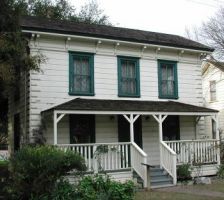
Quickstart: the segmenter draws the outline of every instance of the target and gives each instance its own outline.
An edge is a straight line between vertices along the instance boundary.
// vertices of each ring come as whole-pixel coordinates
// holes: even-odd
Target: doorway
[[[74,144],[89,143],[94,143],[95,141],[95,116],[93,115],[70,115],[70,144]]]
[[[119,115],[118,118],[118,141],[121,142],[130,142],[130,124],[123,116]],[[134,127],[134,140],[137,145],[141,148],[142,148],[142,119],[140,115],[136,121],[135,120]]]
[[[176,140],[180,140],[180,131],[179,120],[179,116],[166,116],[168,117],[164,120],[163,125],[163,140],[165,141]]]

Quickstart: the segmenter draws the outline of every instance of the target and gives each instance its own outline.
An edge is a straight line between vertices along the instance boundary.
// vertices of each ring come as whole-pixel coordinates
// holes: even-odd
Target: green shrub
[[[221,164],[218,168],[217,176],[222,179],[224,179],[224,164]]]
[[[85,166],[83,158],[77,154],[71,151],[65,152],[56,148],[52,146],[38,146],[34,147],[26,146],[14,154],[10,159],[10,170],[12,182],[12,193],[15,194],[15,199],[24,199],[22,200],[30,199],[32,195],[34,198],[43,195],[51,193],[59,179],[70,171],[74,169],[79,170],[85,170]]]
[[[5,161],[0,161],[0,196],[5,196],[6,194],[6,187],[8,186],[9,178],[8,162],[9,161],[3,160]]]
[[[70,184],[67,180],[61,179],[61,180],[57,182],[54,188],[51,193],[48,194],[44,194],[37,197],[32,196],[31,199],[32,200],[76,200],[80,199],[78,197],[77,190],[76,190],[74,185]]]
[[[192,178],[191,175],[191,170],[190,166],[191,168],[190,164],[185,164],[178,166],[177,171],[177,179],[180,181],[190,180]]]
[[[94,176],[87,176],[82,179],[79,184],[77,189],[79,198],[83,200],[132,200],[134,196],[134,185],[132,181],[129,181],[125,183],[115,182],[117,181],[112,181],[108,176],[96,175]]]

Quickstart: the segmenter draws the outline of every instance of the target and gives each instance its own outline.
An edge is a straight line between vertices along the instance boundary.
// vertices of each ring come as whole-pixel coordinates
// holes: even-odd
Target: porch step
[[[173,186],[173,181],[172,177],[169,176],[164,170],[159,168],[160,167],[155,167],[150,169],[150,180],[151,188],[155,188],[166,187]]]

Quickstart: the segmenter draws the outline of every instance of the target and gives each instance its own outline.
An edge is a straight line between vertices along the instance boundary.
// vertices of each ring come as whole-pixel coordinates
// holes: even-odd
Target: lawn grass
[[[153,191],[148,191],[146,192],[138,192],[135,197],[135,200],[190,200],[188,199],[195,200],[223,200],[224,198],[203,196],[202,195],[198,196],[200,195],[185,194],[183,193],[165,192]]]
[[[188,199],[195,200],[222,200],[224,199],[224,180],[213,180],[211,185],[198,185],[184,186],[180,186],[187,190],[187,192],[186,193],[179,191],[180,192],[168,191],[163,191],[153,190],[142,192],[137,192],[135,198],[135,200],[183,200],[190,200]],[[210,193],[215,192],[221,192],[223,193],[223,197],[207,196],[206,197],[206,193]]]
[[[214,180],[213,179],[212,184],[206,185],[199,185],[187,186],[190,188],[188,189],[193,188],[199,189],[203,191],[204,190],[208,191],[223,192],[224,194],[224,180],[220,180],[216,179],[218,180]]]

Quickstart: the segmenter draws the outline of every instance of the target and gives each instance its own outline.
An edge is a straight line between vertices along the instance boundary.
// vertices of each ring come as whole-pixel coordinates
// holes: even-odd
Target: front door
[[[130,123],[122,116],[118,116],[118,141],[121,142],[130,142]],[[142,148],[142,121],[141,116],[135,121],[134,126],[134,140],[137,145]]]
[[[163,125],[163,140],[167,141],[172,140],[180,140],[180,133],[179,120],[179,116],[166,116],[168,117],[164,120]]]
[[[70,143],[73,144],[90,143],[94,143],[95,141],[95,116],[93,115],[70,115]]]

